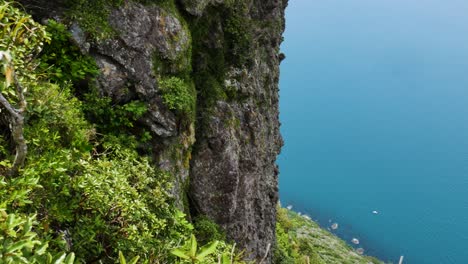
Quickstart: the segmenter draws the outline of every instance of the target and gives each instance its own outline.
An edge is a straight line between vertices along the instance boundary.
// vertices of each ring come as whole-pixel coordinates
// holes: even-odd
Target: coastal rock
[[[239,55],[231,61],[225,61],[225,72],[222,87],[228,98],[218,97],[213,105],[203,104],[204,98],[200,98],[199,119],[204,128],[197,130],[197,140],[191,162],[190,183],[190,196],[193,209],[198,214],[206,215],[222,226],[227,231],[227,235],[250,253],[250,258],[259,261],[265,256],[268,264],[271,260],[271,250],[275,243],[275,231],[276,205],[278,201],[278,188],[277,184],[278,170],[275,161],[283,143],[279,132],[278,103],[278,88],[281,34],[284,28],[284,10],[286,2],[277,0],[245,1],[248,12],[238,15],[246,17],[242,29],[247,28],[252,31],[243,33],[253,36],[249,43],[250,50],[247,55],[247,62],[239,63]],[[227,29],[218,27],[227,23],[214,13],[206,13],[202,17],[206,15],[219,19],[209,27],[210,36],[203,39],[203,46],[207,52],[213,52],[221,45],[228,45],[229,38],[225,38]],[[211,54],[200,54],[195,56],[194,71],[203,73],[212,61],[204,61]],[[225,59],[232,55],[225,53]],[[233,51],[238,52],[234,46]]]

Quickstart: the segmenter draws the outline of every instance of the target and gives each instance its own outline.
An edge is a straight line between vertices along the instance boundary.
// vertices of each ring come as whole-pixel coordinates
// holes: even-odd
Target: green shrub
[[[43,26],[32,19],[31,16],[24,13],[15,7],[13,3],[5,1],[0,1],[0,16],[2,24],[2,29],[0,32],[0,51],[5,52],[12,57],[11,62],[20,82],[24,84],[33,85],[37,80],[36,76],[34,73],[36,66],[35,56],[40,52],[45,43],[50,40],[49,36]],[[0,76],[0,92],[13,106],[18,100],[14,85],[8,85],[12,82],[11,73],[6,75],[7,65],[2,63],[2,73]]]
[[[188,117],[192,116],[194,112],[196,98],[195,97],[193,85],[177,77],[171,77],[167,78],[164,78],[159,81],[159,85],[162,95],[164,102],[169,109],[175,110],[180,113]]]
[[[170,188],[170,176],[153,168],[149,159],[139,157],[136,152],[119,145],[115,146],[111,144],[106,147],[107,153],[96,160],[90,159],[80,161],[84,169],[83,174],[75,178],[74,183],[77,192],[81,194],[80,217],[75,224],[72,233],[76,242],[76,252],[79,256],[83,256],[115,255],[120,250],[127,256],[133,256],[137,254],[145,259],[152,259],[163,258],[167,254],[166,250],[190,233],[191,227],[185,219],[184,215],[176,210],[172,204],[169,192]],[[161,251],[166,254],[158,255]]]
[[[220,227],[220,226],[215,223],[211,220],[205,216],[197,216],[193,221],[194,228],[194,232],[198,240],[202,243],[206,243],[217,240],[224,241],[226,240],[226,236],[224,232]]]
[[[39,70],[47,74],[48,79],[57,83],[64,83],[68,82],[77,83],[89,77],[94,77],[98,72],[97,66],[93,58],[87,55],[83,55],[79,48],[71,41],[71,33],[67,30],[66,26],[53,20],[49,20],[47,24],[47,31],[51,34],[51,39],[50,43],[45,45],[40,57],[40,65]]]
[[[7,264],[21,263],[40,264],[73,264],[75,257],[74,253],[67,254],[65,253],[59,253],[54,256],[47,250],[49,243],[39,240],[33,229],[37,224],[35,215],[26,216],[26,215],[8,214],[4,209],[0,209],[0,241],[2,246],[0,248],[0,262]]]
[[[84,95],[83,111],[86,115],[86,118],[96,126],[100,133],[109,133],[118,132],[118,130],[123,130],[132,128],[135,126],[135,122],[143,116],[147,111],[147,106],[144,102],[136,100],[120,105],[113,103],[110,97],[101,96],[95,92],[91,92]]]
[[[173,205],[172,197],[169,195],[171,176],[154,168],[150,159],[139,155],[136,150],[138,143],[136,139],[126,134],[111,133],[101,135],[97,141],[91,126],[84,118],[79,101],[71,95],[70,89],[60,88],[54,84],[44,84],[31,90],[28,123],[25,136],[30,140],[30,157],[23,173],[23,177],[39,179],[41,187],[33,192],[30,209],[39,212],[42,227],[39,232],[44,236],[57,237],[51,241],[52,249],[56,251],[68,248],[76,253],[78,260],[88,262],[96,260],[116,261],[118,252],[122,251],[127,257],[133,257],[137,254],[144,259],[154,261],[165,261],[172,258],[168,251],[181,240],[185,240],[192,228],[183,215]],[[136,105],[131,104],[121,107],[120,112],[141,112]],[[67,232],[69,242],[64,244],[56,230]],[[115,115],[111,120],[117,122],[123,127],[128,124],[129,119],[118,120]]]

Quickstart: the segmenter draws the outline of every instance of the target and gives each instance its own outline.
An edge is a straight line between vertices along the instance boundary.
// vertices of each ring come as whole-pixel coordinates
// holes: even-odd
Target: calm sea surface
[[[281,67],[281,107],[282,131],[286,144],[279,159],[281,168],[280,192],[283,205],[292,204],[296,210],[309,214],[324,226],[330,226],[330,221],[339,223],[338,235],[349,242],[354,237],[358,238],[365,252],[396,263],[400,255],[405,255],[405,263],[422,264],[468,263],[468,0],[291,0],[287,12],[287,29],[282,50],[287,56]]]

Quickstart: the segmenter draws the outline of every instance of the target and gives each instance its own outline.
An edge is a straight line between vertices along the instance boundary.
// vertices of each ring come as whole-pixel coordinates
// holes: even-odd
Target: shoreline
[[[361,245],[354,245],[359,247],[355,248],[348,242],[339,237],[334,233],[324,228],[316,221],[311,219],[309,215],[294,211],[292,207],[283,208],[279,206],[278,211],[277,236],[279,240],[277,243],[281,245],[282,233],[286,233],[295,244],[299,241],[308,245],[313,258],[319,263],[343,263],[343,261],[353,261],[353,263],[376,263],[380,264],[385,262],[373,256],[366,255],[366,252],[360,252]]]

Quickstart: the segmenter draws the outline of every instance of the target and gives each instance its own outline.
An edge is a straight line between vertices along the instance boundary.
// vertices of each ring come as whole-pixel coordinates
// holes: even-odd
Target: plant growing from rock
[[[180,78],[176,77],[168,77],[170,78],[165,78],[159,81],[159,85],[162,93],[162,97],[164,102],[169,109],[178,111],[180,113],[188,115],[186,116],[191,116],[194,110],[195,100],[195,96],[192,90],[190,85],[185,81]]]

